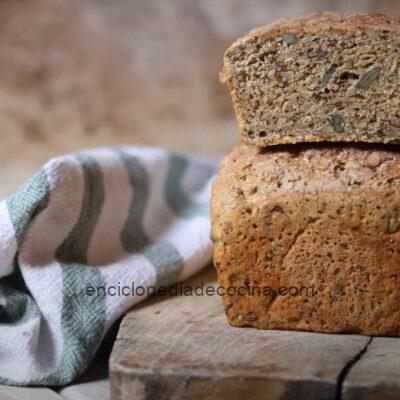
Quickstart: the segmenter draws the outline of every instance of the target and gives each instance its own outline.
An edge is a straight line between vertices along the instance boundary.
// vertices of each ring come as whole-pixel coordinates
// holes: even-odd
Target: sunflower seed
[[[377,31],[369,29],[367,29],[366,32],[368,36],[372,38],[379,39],[381,38],[379,33]]]
[[[383,68],[379,67],[375,67],[363,75],[359,81],[357,83],[355,87],[358,89],[365,89],[367,88],[374,82],[378,79]]]
[[[399,231],[400,227],[399,212],[399,210],[395,209],[389,219],[387,230],[389,234],[390,232],[391,234],[396,232]]]

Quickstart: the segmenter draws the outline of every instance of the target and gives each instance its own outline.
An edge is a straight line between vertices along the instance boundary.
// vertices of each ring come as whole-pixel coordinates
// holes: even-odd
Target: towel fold
[[[208,212],[211,179],[217,167],[215,162],[170,153],[163,149],[124,147],[97,149],[57,158],[50,161],[16,192],[0,203],[0,383],[17,385],[66,385],[82,373],[89,364],[108,329],[128,308],[147,297],[156,288],[167,286],[187,278],[206,265],[211,259],[212,247],[209,237],[210,226]]]

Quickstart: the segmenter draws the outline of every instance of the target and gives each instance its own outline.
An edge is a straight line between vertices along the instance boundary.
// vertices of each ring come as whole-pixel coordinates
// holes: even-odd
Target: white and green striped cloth
[[[132,286],[166,286],[182,280],[195,273],[210,261],[212,249],[209,234],[208,204],[210,191],[210,181],[215,171],[216,163],[173,154],[161,149],[125,147],[116,149],[104,148],[56,158],[50,161],[16,192],[0,203],[0,383],[19,385],[65,385],[83,372],[90,362],[111,324],[131,306],[144,299],[145,295],[88,295],[88,287]]]

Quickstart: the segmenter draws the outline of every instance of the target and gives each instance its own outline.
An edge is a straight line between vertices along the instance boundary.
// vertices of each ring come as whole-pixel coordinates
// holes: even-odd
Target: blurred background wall
[[[0,6],[0,197],[12,189],[51,156],[87,147],[122,143],[164,146],[171,149],[213,156],[226,153],[238,138],[228,90],[218,82],[218,74],[221,69],[224,50],[238,37],[253,28],[283,17],[293,17],[308,13],[329,10],[365,12],[370,11],[400,15],[400,2],[395,0],[122,0],[1,0]]]

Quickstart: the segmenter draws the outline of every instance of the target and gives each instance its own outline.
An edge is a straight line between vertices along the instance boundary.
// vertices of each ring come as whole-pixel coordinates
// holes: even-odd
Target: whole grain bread
[[[243,142],[259,146],[303,142],[318,142],[322,141],[400,143],[400,18],[374,14],[359,15],[336,13],[322,13],[291,20],[280,20],[271,25],[253,31],[237,41],[226,51],[221,79],[230,89]]]
[[[332,143],[277,146],[262,149],[240,144],[224,160],[213,184],[211,208],[212,238],[215,244],[214,260],[228,320],[233,326],[250,326],[258,328],[298,330],[321,332],[349,332],[370,335],[400,335],[400,153],[397,146],[350,144],[345,146]]]

